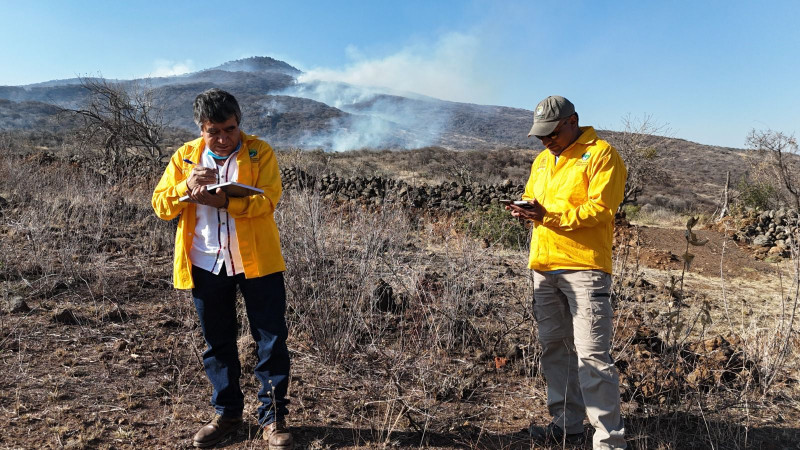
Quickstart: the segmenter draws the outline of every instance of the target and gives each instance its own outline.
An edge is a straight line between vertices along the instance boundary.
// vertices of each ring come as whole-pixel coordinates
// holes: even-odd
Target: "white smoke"
[[[449,105],[436,99],[466,102],[480,102],[489,98],[489,84],[481,80],[479,64],[480,42],[473,36],[460,33],[449,33],[432,45],[417,44],[407,47],[392,55],[371,59],[366,58],[355,48],[348,48],[348,55],[353,62],[342,70],[318,68],[307,71],[298,77],[298,83],[284,94],[312,99],[337,108],[351,115],[346,118],[332,121],[329,133],[308,137],[307,144],[317,145],[337,151],[365,148],[417,148],[435,144],[450,115]]]
[[[297,84],[287,91],[287,95],[306,98],[321,102],[346,112],[349,116],[333,119],[329,125],[330,131],[306,137],[305,144],[340,151],[368,148],[412,149],[434,144],[449,116],[445,102],[413,95],[398,96],[389,94],[384,90],[331,82],[315,82],[306,84]]]
[[[286,107],[283,103],[279,102],[274,99],[269,100],[271,101],[266,102],[262,102],[262,106],[265,111],[265,115],[268,117],[275,115],[279,115],[287,111]]]
[[[489,98],[489,84],[482,79],[481,61],[478,56],[481,52],[480,40],[474,36],[455,32],[444,35],[433,45],[417,44],[406,47],[392,55],[370,59],[363,56],[359,50],[351,47],[347,53],[353,62],[343,69],[316,68],[307,71],[299,77],[298,82],[305,83],[315,81],[341,82],[361,86],[388,88],[396,91],[417,93],[441,99],[462,102],[486,102]]]
[[[150,77],[167,77],[186,74],[192,72],[193,63],[192,60],[186,60],[181,62],[159,59],[154,62],[155,69],[147,75]]]

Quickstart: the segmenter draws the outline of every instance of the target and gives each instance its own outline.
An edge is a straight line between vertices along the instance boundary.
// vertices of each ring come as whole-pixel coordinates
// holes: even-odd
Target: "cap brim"
[[[552,121],[544,122],[546,121],[534,122],[534,123],[527,137],[536,136],[545,136],[550,134],[554,131],[558,124],[560,120]]]

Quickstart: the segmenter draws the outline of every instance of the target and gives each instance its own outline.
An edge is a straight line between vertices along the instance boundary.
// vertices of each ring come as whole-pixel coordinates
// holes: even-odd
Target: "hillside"
[[[538,142],[525,136],[533,113],[525,109],[451,102],[409,93],[398,93],[372,88],[320,81],[300,82],[297,77],[303,73],[285,62],[266,57],[254,57],[224,63],[215,67],[183,75],[136,80],[114,80],[124,86],[137,85],[156,89],[155,97],[165,109],[168,123],[193,132],[195,128],[190,119],[191,101],[198,92],[211,87],[220,87],[236,94],[245,110],[244,128],[281,147],[322,148],[329,150],[346,150],[362,148],[406,149],[433,146],[459,150],[482,150],[506,148],[541,148]],[[24,86],[0,86],[0,99],[16,102],[38,102],[67,107],[78,106],[87,94],[80,86],[78,78],[51,81]],[[31,116],[27,124],[25,108],[21,106],[20,119],[12,127],[27,127],[38,118]],[[326,105],[329,109],[307,101],[314,101]]]
[[[322,149],[326,150],[438,148],[445,152],[466,152],[481,162],[492,151],[495,164],[473,172],[473,177],[495,178],[504,173],[515,182],[523,183],[529,162],[513,167],[526,159],[498,156],[497,152],[507,152],[532,158],[542,147],[539,141],[526,136],[532,115],[532,111],[507,107],[450,102],[416,94],[391,92],[340,83],[297,81],[301,71],[284,62],[266,57],[254,57],[225,63],[216,67],[184,75],[140,80],[116,80],[123,87],[148,87],[155,90],[154,97],[163,108],[166,125],[184,131],[171,134],[183,136],[197,133],[192,118],[191,104],[197,93],[212,87],[220,87],[235,93],[243,108],[243,129],[264,138],[278,148]],[[663,174],[647,179],[641,201],[678,210],[713,210],[721,194],[727,172],[731,170],[733,182],[738,182],[749,167],[749,156],[743,150],[702,145],[680,139],[664,138],[659,141],[658,164]],[[62,132],[72,125],[55,119],[59,107],[77,107],[86,99],[86,92],[76,79],[50,81],[26,86],[0,86],[0,131],[25,130],[29,134],[35,131]],[[614,144],[620,135],[613,131],[598,130],[600,135]],[[382,163],[392,170],[392,160],[408,159],[402,155],[383,158]],[[472,164],[462,156],[448,156],[467,165]]]

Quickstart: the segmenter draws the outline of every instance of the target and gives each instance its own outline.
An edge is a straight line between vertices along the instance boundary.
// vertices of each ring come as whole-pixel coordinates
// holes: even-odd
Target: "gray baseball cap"
[[[559,121],[575,113],[574,105],[568,100],[561,96],[549,96],[540,102],[537,106],[534,112],[533,125],[527,137],[534,136],[545,136],[551,134],[557,126]]]

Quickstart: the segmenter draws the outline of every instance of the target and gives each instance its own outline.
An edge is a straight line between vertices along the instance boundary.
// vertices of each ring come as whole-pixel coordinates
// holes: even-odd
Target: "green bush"
[[[743,179],[737,185],[737,189],[739,193],[738,201],[742,207],[750,207],[759,210],[769,210],[777,200],[778,193],[774,186],[768,183],[762,182],[749,182]]]
[[[626,204],[622,206],[622,211],[624,212],[625,216],[628,220],[635,220],[639,216],[641,209],[641,205]]]
[[[499,204],[492,204],[485,208],[479,207],[469,207],[464,213],[460,221],[460,228],[474,238],[483,240],[489,245],[499,245],[512,249],[527,250],[530,238],[530,230],[526,229],[520,221],[512,216],[510,212],[505,210],[504,206]]]

